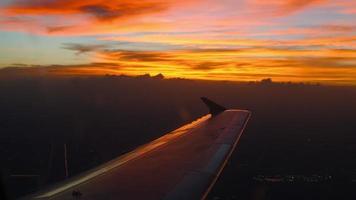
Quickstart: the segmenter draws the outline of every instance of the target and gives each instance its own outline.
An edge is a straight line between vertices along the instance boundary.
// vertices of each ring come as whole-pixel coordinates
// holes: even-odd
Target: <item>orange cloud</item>
[[[355,84],[355,68],[356,28],[351,14],[344,14],[352,11],[356,5],[347,0],[250,0],[242,1],[186,0],[179,1],[171,0],[143,0],[139,1],[123,0],[88,0],[84,1],[74,0],[22,0],[0,9],[0,30],[28,32],[47,36],[77,36],[92,35],[88,41],[97,40],[90,45],[66,43],[74,38],[56,37],[63,45],[57,48],[63,48],[88,57],[95,62],[108,64],[91,64],[80,66],[64,66],[58,67],[50,66],[56,73],[81,74],[91,74],[122,73],[135,75],[145,73],[163,73],[168,77],[179,77],[199,79],[230,80],[253,80],[269,77],[282,81],[316,81]],[[317,8],[315,13],[302,11],[314,11],[313,8]]]
[[[249,0],[249,3],[258,9],[264,9],[266,13],[269,13],[273,15],[285,15],[296,12],[309,7],[317,5],[322,5],[328,2],[326,1],[328,0],[271,0],[267,1],[263,0]]]
[[[4,19],[6,18],[17,17],[17,22],[13,21],[2,25],[1,29],[10,30],[22,31],[40,34],[63,35],[82,35],[105,34],[113,34],[154,31],[167,32],[176,32],[184,30],[195,31],[204,31],[208,32],[215,30],[230,29],[231,33],[246,34],[255,34],[246,27],[253,27],[275,25],[280,25],[273,22],[268,16],[276,16],[285,15],[314,6],[334,6],[349,10],[353,8],[341,0],[337,3],[326,0],[272,0],[268,1],[258,0],[247,0],[247,3],[235,2],[229,2],[193,0],[185,0],[181,1],[169,0],[143,0],[139,1],[123,0],[89,0],[85,1],[71,0],[46,0],[42,1],[30,0],[21,0],[0,9]],[[27,16],[38,17],[28,20]]]
[[[292,35],[296,30],[298,35],[304,35],[304,37],[300,39],[253,39],[243,36],[230,38],[223,37],[226,33],[220,33],[220,35],[198,34],[174,35],[161,33],[159,34],[151,34],[139,36],[125,36],[103,37],[98,39],[105,41],[116,41],[139,42],[161,43],[173,45],[180,45],[184,47],[190,48],[215,49],[229,49],[245,47],[252,47],[269,48],[280,47],[289,48],[293,47],[308,48],[313,47],[334,48],[345,47],[356,48],[356,36],[352,35],[352,30],[356,30],[354,26],[342,26],[338,27],[323,27],[319,29],[292,29],[280,30],[262,33],[255,35],[272,35],[276,36],[283,35]],[[346,31],[351,34],[332,35],[333,34]],[[325,29],[331,29],[341,29],[343,30],[326,31]]]
[[[356,3],[355,1],[344,0],[340,0],[336,1],[330,1],[328,6],[334,9],[338,10],[338,12],[349,15],[353,15],[356,14]]]
[[[97,62],[109,62],[120,67],[116,74],[121,73],[132,75],[136,75],[144,73],[149,73],[153,74],[162,73],[167,77],[180,77],[196,79],[213,80],[248,81],[258,80],[262,78],[271,77],[278,81],[290,81],[313,82],[340,84],[349,84],[356,85],[356,51],[347,49],[323,50],[316,52],[308,50],[274,49],[255,48],[251,49],[233,49],[229,50],[219,49],[206,49],[186,50],[162,52],[156,51],[121,51],[123,50],[101,51],[97,52]],[[108,73],[105,69],[103,72]]]
[[[112,50],[104,50],[98,47],[96,50],[96,63],[83,65],[65,66],[50,66],[38,68],[26,67],[28,75],[39,73],[45,75],[93,75],[116,74],[138,75],[146,73],[154,74],[163,73],[166,77],[171,78],[179,77],[184,78],[210,80],[249,81],[259,80],[263,78],[271,77],[277,81],[311,82],[315,83],[318,82],[328,84],[356,85],[356,51],[347,49],[328,49],[320,50],[316,52],[312,50],[280,49],[253,48],[245,49],[197,49],[174,51],[134,51]],[[84,46],[77,46],[80,51]]]
[[[316,38],[317,37],[327,36],[331,38],[334,36],[339,35],[347,35],[352,35],[356,30],[356,26],[354,25],[340,24],[326,24],[322,25],[315,26],[295,27],[282,29],[278,29],[252,34],[255,36],[295,36],[312,37]]]
[[[172,7],[177,8],[184,6],[188,7],[196,2],[201,0],[178,1],[170,0],[142,0],[138,1],[124,0],[88,0],[84,1],[72,0],[46,0],[42,1],[30,0],[25,1],[18,1],[5,7],[0,7],[1,16],[6,23],[2,24],[1,29],[6,30],[12,30],[29,32],[38,34],[79,35],[105,34],[135,31],[164,30],[166,26],[175,27],[171,23],[163,21],[160,15],[170,10]]]

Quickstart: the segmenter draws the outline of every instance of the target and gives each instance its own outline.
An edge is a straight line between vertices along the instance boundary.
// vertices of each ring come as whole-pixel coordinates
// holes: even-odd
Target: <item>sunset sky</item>
[[[84,0],[0,0],[0,68],[9,67],[22,67],[29,69],[36,67],[46,67],[56,74],[123,74],[134,75],[148,73],[153,74],[162,73],[167,77],[178,77],[194,79],[243,81],[258,80],[269,77],[276,81],[315,82],[330,84],[356,85],[356,1],[350,0],[179,0]]]

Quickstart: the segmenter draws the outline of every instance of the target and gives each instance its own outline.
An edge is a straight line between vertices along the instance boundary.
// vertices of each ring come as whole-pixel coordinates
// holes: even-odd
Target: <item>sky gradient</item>
[[[167,77],[176,77],[196,79],[242,81],[251,81],[269,77],[277,81],[309,82],[331,84],[356,85],[356,1],[348,0],[167,0],[142,0],[138,1],[126,0],[1,0],[0,5],[0,67],[49,68],[53,74],[123,74],[134,75],[148,73],[153,74],[162,73]]]

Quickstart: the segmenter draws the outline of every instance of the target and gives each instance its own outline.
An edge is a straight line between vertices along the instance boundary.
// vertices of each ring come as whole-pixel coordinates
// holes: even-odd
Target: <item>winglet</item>
[[[209,109],[210,114],[213,116],[215,116],[222,112],[226,110],[227,108],[224,107],[212,101],[205,97],[201,97],[201,99],[206,105]]]

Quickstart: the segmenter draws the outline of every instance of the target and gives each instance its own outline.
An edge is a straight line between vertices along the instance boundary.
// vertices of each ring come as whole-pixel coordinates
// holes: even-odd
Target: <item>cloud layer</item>
[[[356,54],[355,2],[347,0],[221,0],[143,0],[139,1],[123,0],[88,0],[84,1],[74,0],[14,0],[0,6],[0,32],[14,32],[21,35],[9,39],[14,41],[23,40],[23,49],[29,48],[32,40],[23,35],[30,35],[61,43],[52,51],[59,52],[58,57],[64,56],[63,51],[70,53],[77,58],[72,66],[62,68],[72,72],[75,67],[90,71],[94,74],[117,73],[137,74],[150,73],[163,73],[169,77],[178,77],[221,80],[252,80],[269,77],[284,81],[288,80],[355,84]],[[0,50],[7,58],[5,63],[0,57],[0,66],[8,66],[16,46],[1,46]],[[40,56],[34,54],[31,60],[41,63]],[[92,63],[107,63],[95,67]],[[13,63],[22,63],[17,59],[13,59]],[[89,42],[72,42],[76,39]],[[78,60],[82,60],[83,65],[78,65]],[[55,61],[55,65],[63,65]]]

